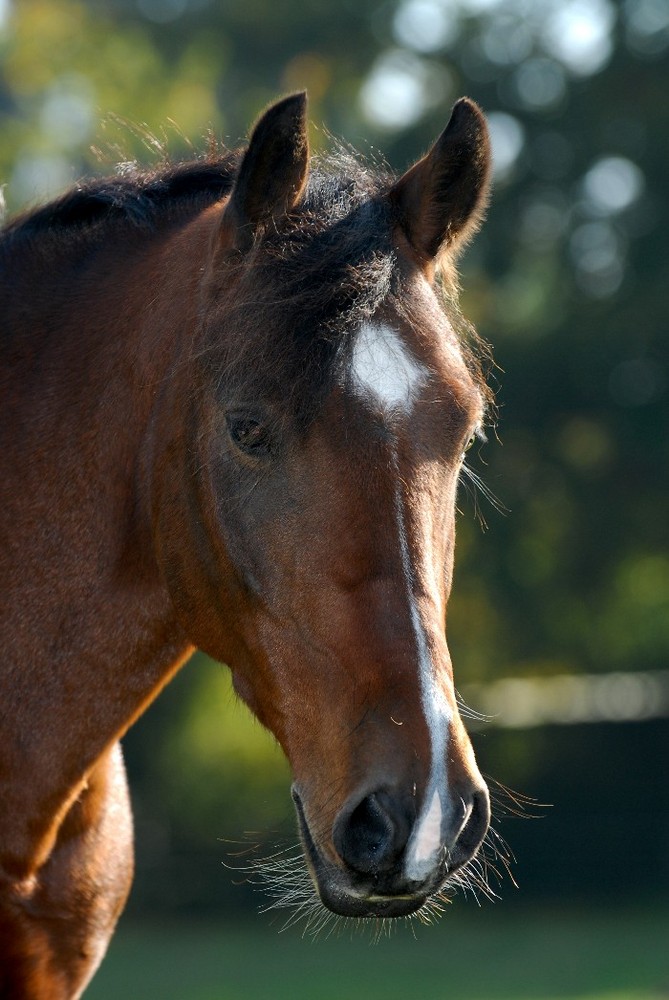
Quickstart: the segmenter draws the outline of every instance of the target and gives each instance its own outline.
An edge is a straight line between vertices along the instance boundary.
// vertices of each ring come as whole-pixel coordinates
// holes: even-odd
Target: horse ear
[[[390,198],[400,225],[413,248],[425,264],[435,261],[442,253],[463,244],[476,230],[481,220],[487,201],[491,160],[489,136],[484,117],[477,105],[466,97],[455,104],[448,124],[428,153],[404,174],[390,191]]]
[[[233,232],[235,245],[242,246],[250,244],[258,227],[291,211],[298,201],[305,187],[308,175],[309,151],[306,118],[306,93],[300,92],[271,105],[258,120],[252,132],[248,147],[242,159],[224,215],[224,227]]]

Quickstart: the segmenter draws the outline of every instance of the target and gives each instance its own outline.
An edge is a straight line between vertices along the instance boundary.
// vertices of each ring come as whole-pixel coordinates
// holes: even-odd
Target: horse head
[[[456,493],[465,448],[483,421],[486,393],[475,360],[459,333],[442,289],[453,288],[453,260],[481,218],[486,198],[490,157],[486,127],[479,109],[467,99],[456,103],[449,123],[430,151],[399,179],[372,173],[345,154],[310,170],[303,94],[276,103],[257,122],[227,198],[206,212],[206,265],[200,278],[197,330],[180,401],[183,429],[164,467],[170,471],[156,515],[159,558],[181,621],[194,643],[231,666],[236,690],[279,741],[292,766],[294,799],[306,861],[318,894],[328,908],[343,915],[394,916],[414,912],[477,853],[489,823],[489,796],[458,711],[446,634],[446,611],[453,571]]]

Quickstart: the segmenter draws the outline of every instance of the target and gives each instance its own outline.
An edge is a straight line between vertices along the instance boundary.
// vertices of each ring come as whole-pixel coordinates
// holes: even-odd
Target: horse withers
[[[277,102],[259,119],[246,150],[86,184],[7,225],[0,236],[0,391],[2,656],[0,678],[0,995],[47,1000],[79,997],[100,961],[128,893],[132,875],[132,826],[119,740],[197,646],[230,666],[238,693],[279,741],[293,767],[293,793],[306,865],[324,907],[344,916],[393,917],[420,911],[475,856],[489,825],[489,799],[456,705],[445,626],[453,563],[456,491],[465,447],[483,420],[487,392],[474,354],[461,335],[454,299],[454,256],[481,220],[491,160],[484,118],[472,101],[461,99],[433,148],[399,179],[371,170],[343,152],[310,165],[303,94]]]

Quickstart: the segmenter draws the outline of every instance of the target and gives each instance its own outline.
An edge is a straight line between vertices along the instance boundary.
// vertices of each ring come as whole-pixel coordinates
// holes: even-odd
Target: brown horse
[[[132,827],[119,740],[197,646],[231,667],[237,692],[279,741],[292,765],[294,798],[306,862],[321,902],[336,914],[386,917],[416,912],[476,854],[489,824],[488,796],[457,708],[444,627],[453,563],[456,488],[466,445],[482,422],[486,396],[477,361],[456,331],[457,315],[441,291],[454,288],[453,255],[477,226],[486,197],[490,156],[485,122],[474,104],[463,98],[431,151],[399,179],[373,172],[341,153],[310,169],[303,94],[276,103],[258,121],[246,151],[85,185],[8,225],[0,235],[1,563],[3,650],[0,677],[0,993],[3,997],[58,1000],[80,996],[104,953],[132,878]]]

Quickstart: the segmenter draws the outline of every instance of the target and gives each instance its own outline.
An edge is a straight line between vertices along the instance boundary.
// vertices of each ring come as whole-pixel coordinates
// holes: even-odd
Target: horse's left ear
[[[449,123],[428,153],[403,175],[389,192],[398,223],[422,262],[427,266],[443,253],[463,244],[479,225],[487,202],[491,161],[489,136],[484,117],[477,105],[466,97],[455,103]]]
[[[309,151],[306,118],[306,93],[302,92],[290,96],[270,106],[259,119],[252,132],[248,148],[243,156],[224,216],[224,227],[229,232],[232,228],[234,241],[239,247],[250,244],[258,227],[287,214],[297,203],[305,187],[308,174]]]

